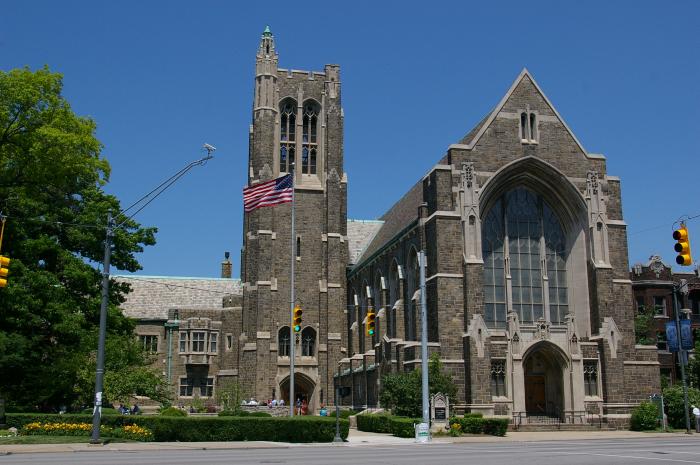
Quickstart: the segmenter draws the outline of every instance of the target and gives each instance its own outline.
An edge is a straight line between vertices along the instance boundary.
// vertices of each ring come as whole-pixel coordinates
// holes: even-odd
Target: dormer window
[[[538,137],[537,117],[536,113],[528,111],[522,111],[520,117],[520,137],[522,143],[537,143]]]

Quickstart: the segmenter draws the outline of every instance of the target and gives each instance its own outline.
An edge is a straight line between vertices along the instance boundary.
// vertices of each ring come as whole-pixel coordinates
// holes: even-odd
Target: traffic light
[[[682,221],[679,228],[673,232],[673,237],[677,242],[674,247],[674,250],[679,254],[676,258],[676,264],[684,266],[692,266],[692,259],[688,231],[685,225]]]
[[[374,335],[375,331],[376,321],[376,312],[375,314],[373,310],[371,307],[368,311],[366,319],[366,333],[369,337],[370,336]]]
[[[6,287],[7,285],[8,265],[9,267],[10,259],[4,256],[0,256],[0,287]]]
[[[302,318],[302,311],[301,306],[297,305],[294,307],[293,316],[293,328],[294,332],[300,332],[301,330]]]

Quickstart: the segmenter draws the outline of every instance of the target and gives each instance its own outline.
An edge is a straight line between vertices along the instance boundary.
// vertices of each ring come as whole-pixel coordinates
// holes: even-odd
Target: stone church
[[[254,102],[249,137],[248,186],[292,172],[295,180],[296,236],[290,237],[291,203],[258,209],[244,215],[240,281],[231,279],[229,260],[221,279],[200,282],[217,290],[207,296],[171,286],[174,303],[161,305],[152,298],[146,306],[157,307],[147,318],[136,303],[143,287],[138,277],[126,278],[135,289],[124,306],[124,312],[141,320],[138,334],[157,338],[153,349],[160,357],[180,398],[210,397],[225,380],[237,380],[249,397],[288,399],[290,343],[296,346],[295,392],[308,400],[311,408],[333,403],[334,385],[351,387],[351,393],[340,402],[358,408],[377,405],[382,374],[416,369],[420,363],[420,298],[417,251],[427,252],[428,350],[437,353],[458,387],[458,398],[450,401],[458,410],[516,417],[554,417],[582,423],[589,414],[602,415],[611,423],[624,422],[631,407],[660,389],[656,347],[634,345],[634,309],[628,263],[626,226],[622,214],[620,179],[607,173],[605,156],[587,152],[526,69],[520,73],[495,108],[462,139],[451,145],[424,176],[378,220],[347,220],[347,179],[343,165],[343,116],[339,65],[326,65],[322,72],[279,68],[274,36],[266,28],[256,54]],[[296,297],[304,312],[301,332],[290,332],[290,267],[295,263]],[[365,317],[370,306],[379,314],[376,334],[365,335]]]

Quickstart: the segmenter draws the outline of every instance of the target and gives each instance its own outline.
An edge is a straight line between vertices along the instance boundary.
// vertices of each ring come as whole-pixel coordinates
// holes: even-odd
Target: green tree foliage
[[[684,399],[683,389],[682,385],[678,384],[667,388],[663,390],[664,401],[668,420],[668,424],[674,428],[685,428]],[[688,394],[689,408],[694,405],[700,405],[700,390],[693,388],[688,388]],[[691,423],[691,427],[694,426],[694,419],[691,411],[689,412]]]
[[[221,406],[224,411],[238,412],[240,409],[240,405],[244,396],[243,391],[240,385],[237,381],[225,381],[221,383],[216,392],[216,397],[217,403]]]
[[[102,261],[107,211],[120,212],[119,200],[103,191],[111,171],[108,162],[100,156],[102,146],[95,136],[96,124],[89,118],[77,116],[62,95],[62,76],[45,68],[34,72],[28,69],[17,69],[0,73],[0,209],[7,217],[2,253],[11,258],[8,286],[0,291],[0,395],[6,396],[10,407],[48,409],[85,401],[85,388],[81,383],[80,371],[94,363],[100,303],[100,272],[96,266]],[[112,264],[116,269],[135,271],[141,268],[134,255],[154,243],[155,228],[143,228],[130,219],[114,232]],[[131,365],[133,359],[122,365],[123,353],[112,350],[133,336],[134,323],[123,316],[117,308],[129,286],[112,282],[108,320],[109,337],[112,342],[107,357],[107,367]],[[124,389],[115,387],[114,374],[107,371],[106,391],[120,397]]]
[[[689,356],[689,360],[687,372],[689,385],[697,389],[700,389],[700,333],[696,332],[695,336],[694,354],[691,356]]]
[[[636,344],[647,345],[655,345],[656,343],[654,332],[654,311],[653,307],[643,306],[637,313],[635,317],[635,336]]]
[[[382,389],[380,395],[380,401],[383,406],[391,409],[394,415],[410,417],[420,417],[422,413],[422,383],[421,370],[417,369],[406,373],[394,373],[384,376],[382,380]],[[428,371],[429,390],[430,394],[443,393],[454,399],[457,392],[457,388],[450,375],[444,372],[439,356],[436,352],[430,357]]]

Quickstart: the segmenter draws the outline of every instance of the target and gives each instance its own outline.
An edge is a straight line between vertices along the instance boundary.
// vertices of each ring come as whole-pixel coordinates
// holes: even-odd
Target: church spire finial
[[[272,37],[272,32],[271,34],[270,26],[268,25],[266,25],[262,35],[264,36],[262,37]]]

